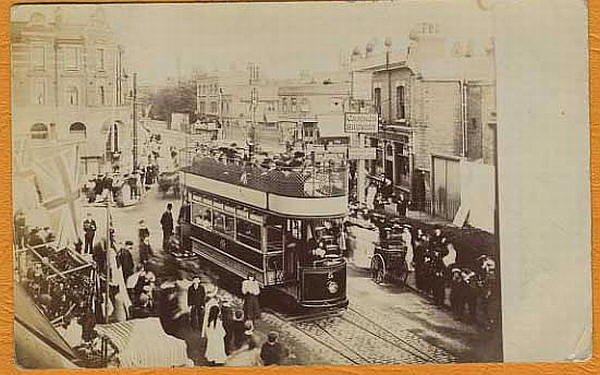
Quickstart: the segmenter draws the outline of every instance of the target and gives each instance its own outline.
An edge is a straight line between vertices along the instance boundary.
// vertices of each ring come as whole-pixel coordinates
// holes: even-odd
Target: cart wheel
[[[371,265],[371,275],[374,282],[378,284],[382,283],[385,279],[385,266],[383,260],[378,256],[372,258]]]

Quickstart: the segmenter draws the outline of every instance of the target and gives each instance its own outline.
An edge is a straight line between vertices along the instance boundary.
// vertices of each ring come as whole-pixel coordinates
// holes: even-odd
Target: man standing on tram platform
[[[163,233],[163,250],[167,251],[168,242],[172,234],[174,226],[173,222],[172,209],[172,204],[168,202],[166,211],[163,213],[160,221]]]

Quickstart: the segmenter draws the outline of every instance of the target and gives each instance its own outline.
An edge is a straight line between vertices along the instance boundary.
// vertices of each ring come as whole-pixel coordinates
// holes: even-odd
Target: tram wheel
[[[371,272],[372,280],[377,284],[378,284],[382,283],[385,279],[385,266],[381,258],[379,257],[374,257],[371,262]]]

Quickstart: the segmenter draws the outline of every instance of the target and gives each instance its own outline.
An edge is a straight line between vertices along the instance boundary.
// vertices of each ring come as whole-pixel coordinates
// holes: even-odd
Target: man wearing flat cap
[[[261,349],[260,356],[265,366],[276,365],[281,364],[284,359],[288,356],[288,352],[286,348],[278,341],[279,335],[276,331],[271,331],[267,337],[267,341],[263,345]]]

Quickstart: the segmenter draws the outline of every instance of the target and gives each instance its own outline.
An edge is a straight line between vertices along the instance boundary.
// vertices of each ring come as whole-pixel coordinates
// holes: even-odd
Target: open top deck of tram
[[[188,150],[186,166],[181,169],[181,178],[186,187],[220,195],[227,199],[286,216],[311,217],[341,217],[346,215],[348,210],[347,201],[347,164],[345,158],[328,157],[318,158],[306,157],[297,153],[293,155],[285,155],[275,158],[264,157],[260,160],[249,160],[223,152]]]

